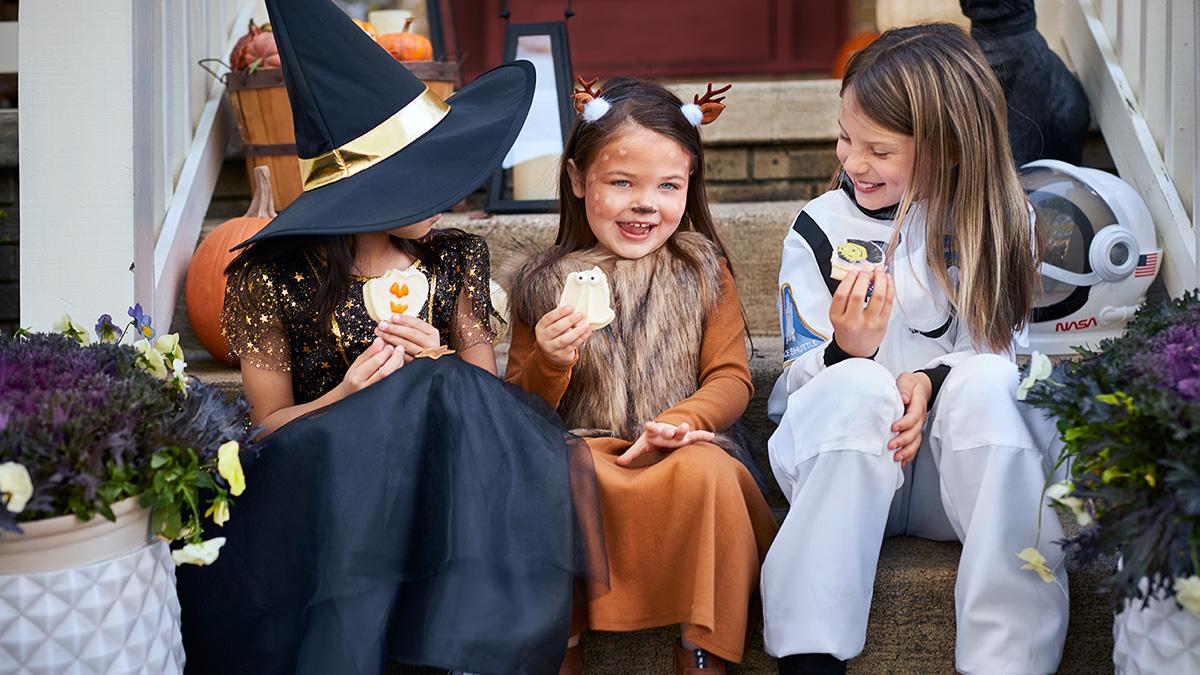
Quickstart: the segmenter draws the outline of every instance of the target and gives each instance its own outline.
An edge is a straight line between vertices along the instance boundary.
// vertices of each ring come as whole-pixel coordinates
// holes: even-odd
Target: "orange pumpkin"
[[[265,68],[276,68],[281,66],[274,35],[265,27],[259,27],[251,20],[249,26],[248,33],[238,40],[231,54],[231,63],[234,71],[243,71],[253,66]]]
[[[201,345],[217,360],[231,366],[239,365],[237,357],[230,354],[220,326],[220,316],[224,300],[226,283],[225,268],[237,255],[228,250],[258,232],[275,216],[270,186],[270,175],[268,167],[260,166],[255,169],[256,190],[250,208],[244,216],[231,219],[220,224],[200,242],[193,255],[187,272],[185,294],[189,321]]]
[[[409,18],[405,23],[404,32],[382,34],[378,39],[379,44],[395,58],[401,61],[421,61],[432,60],[433,52],[430,40],[424,36],[408,31],[413,19]]]
[[[356,19],[353,19],[354,23],[360,27],[365,32],[374,40],[378,41],[379,36],[376,28],[373,23]]]
[[[831,76],[836,79],[840,79],[844,76],[846,67],[851,57],[857,52],[868,46],[879,37],[879,33],[867,31],[857,34],[847,39],[840,48],[831,70]]]

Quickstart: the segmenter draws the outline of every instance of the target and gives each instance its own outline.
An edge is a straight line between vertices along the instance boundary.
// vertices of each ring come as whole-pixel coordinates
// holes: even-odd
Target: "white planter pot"
[[[1144,610],[1139,603],[1126,603],[1126,608],[1114,618],[1114,650],[1113,657],[1115,672],[1121,675],[1200,674],[1200,620],[1189,611],[1178,607],[1171,596],[1165,599],[1153,598]]]
[[[0,674],[40,675],[54,673],[182,673],[184,658],[180,632],[180,609],[175,590],[174,565],[166,544],[149,537],[149,513],[132,498],[114,505],[115,523],[98,516],[85,523],[69,516],[22,524],[24,535],[0,534]]]

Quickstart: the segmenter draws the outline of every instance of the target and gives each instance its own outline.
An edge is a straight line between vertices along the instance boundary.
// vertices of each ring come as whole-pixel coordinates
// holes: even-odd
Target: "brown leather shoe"
[[[674,647],[675,667],[677,675],[724,675],[726,671],[726,664],[723,659],[702,649],[686,649],[678,639]]]
[[[584,671],[584,653],[582,642],[579,642],[574,646],[567,649],[564,659],[559,670],[559,675],[582,675]]]

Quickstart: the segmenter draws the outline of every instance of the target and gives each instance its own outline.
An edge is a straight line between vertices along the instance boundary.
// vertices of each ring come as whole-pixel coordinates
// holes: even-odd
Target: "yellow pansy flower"
[[[1046,560],[1036,548],[1028,547],[1016,555],[1016,556],[1027,563],[1020,568],[1035,571],[1045,583],[1051,583],[1055,581],[1055,577],[1050,569],[1046,564]]]
[[[1020,401],[1025,400],[1030,389],[1040,380],[1048,379],[1052,373],[1053,368],[1051,362],[1047,356],[1039,352],[1035,352],[1031,355],[1029,373],[1022,381],[1019,385],[1016,394],[1016,399]]]
[[[163,356],[159,351],[152,347],[147,339],[142,339],[134,342],[133,346],[139,353],[141,357],[139,363],[143,369],[160,379],[165,379],[170,374]]]
[[[235,441],[230,441],[221,445],[218,449],[218,473],[230,484],[230,492],[234,497],[242,494],[246,486],[245,478],[239,457],[239,444]]]
[[[184,360],[184,354],[179,344],[179,333],[163,334],[157,338],[154,344],[154,348],[170,361]]]
[[[228,503],[225,499],[219,499],[214,502],[204,514],[206,517],[211,516],[214,523],[219,526],[223,526],[230,518],[230,513]]]

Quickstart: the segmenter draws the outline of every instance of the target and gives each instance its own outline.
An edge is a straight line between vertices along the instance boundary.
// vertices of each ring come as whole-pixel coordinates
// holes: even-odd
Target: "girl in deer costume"
[[[682,626],[675,657],[678,672],[724,672],[724,661],[740,661],[761,560],[776,530],[775,521],[737,443],[724,433],[742,414],[752,393],[744,341],[745,326],[727,254],[715,230],[705,195],[700,124],[715,119],[723,108],[714,90],[686,105],[661,86],[629,78],[613,78],[598,95],[587,86],[575,98],[580,115],[567,138],[560,175],[560,225],[555,246],[517,262],[509,278],[513,334],[506,379],[546,399],[586,441],[596,461],[612,591],[578,604],[576,626],[619,632],[673,624]],[[611,288],[611,308],[559,303],[567,277],[594,287],[587,295],[605,304],[604,277]],[[562,670],[579,673],[583,662],[579,645],[570,648]]]
[[[1034,540],[1040,520],[1043,543],[1063,538],[1055,512],[1038,502],[1053,458],[1053,424],[1016,401],[1017,375],[1011,346],[1028,321],[1037,281],[1035,227],[1008,150],[1003,94],[978,47],[956,26],[930,25],[890,31],[852,58],[843,81],[838,154],[841,167],[834,189],[806,204],[786,238],[779,278],[786,363],[770,404],[781,425],[768,442],[772,469],[791,507],[762,570],[766,649],[780,659],[780,673],[838,673],[863,649],[876,567],[883,537],[902,534],[963,542],[956,585],[957,669],[965,673],[1047,673],[1056,671],[1065,638],[1068,604],[1061,550],[1051,544],[1025,561],[1043,577],[1023,569],[1018,553]]]

